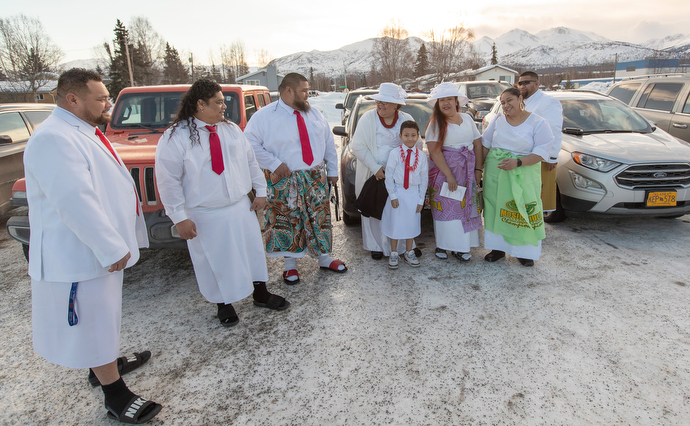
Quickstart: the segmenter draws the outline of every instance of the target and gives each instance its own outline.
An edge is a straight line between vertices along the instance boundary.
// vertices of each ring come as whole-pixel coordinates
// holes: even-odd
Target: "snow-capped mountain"
[[[280,73],[298,72],[308,77],[311,66],[315,73],[323,73],[328,76],[341,75],[346,69],[348,73],[366,73],[371,69],[373,59],[372,50],[376,39],[373,38],[351,44],[332,51],[323,51],[313,50],[309,52],[299,52],[276,59],[275,62]],[[409,48],[416,53],[424,41],[417,37],[408,37]]]
[[[690,54],[690,36],[679,34],[658,40],[651,40],[642,44],[637,44],[610,40],[597,34],[564,27],[556,27],[533,34],[517,28],[507,32],[494,39],[484,36],[473,42],[473,46],[487,62],[490,58],[493,44],[495,43],[500,63],[508,65],[525,65],[535,68],[593,65],[613,61],[617,53],[619,61],[627,61],[638,60],[658,54],[658,50],[665,50],[674,55]],[[324,73],[329,76],[342,74],[345,68],[348,73],[358,72],[365,73],[370,70],[373,59],[371,52],[375,39],[372,38],[331,51],[321,51],[301,52],[275,59],[280,72],[285,73],[293,71],[308,75],[311,66],[315,73]],[[410,46],[414,53],[422,43],[430,43],[416,37],[410,37]]]

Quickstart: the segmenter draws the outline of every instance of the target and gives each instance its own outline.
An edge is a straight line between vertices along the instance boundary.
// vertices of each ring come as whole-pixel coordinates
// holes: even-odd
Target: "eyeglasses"
[[[386,106],[390,104],[391,103],[377,100],[376,103],[377,107],[379,105]]]
[[[522,80],[524,81],[519,81],[518,84],[519,86],[523,86],[533,82],[536,82],[536,80]]]

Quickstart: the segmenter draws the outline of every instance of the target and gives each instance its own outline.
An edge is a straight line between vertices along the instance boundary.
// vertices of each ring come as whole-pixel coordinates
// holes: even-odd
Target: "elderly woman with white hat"
[[[436,243],[436,257],[446,260],[448,251],[463,262],[470,259],[470,247],[479,247],[478,229],[482,227],[482,220],[478,210],[477,187],[482,175],[483,159],[483,151],[481,136],[472,118],[467,113],[460,113],[460,107],[467,104],[468,98],[460,93],[456,84],[450,83],[441,83],[432,90],[427,104],[434,108],[426,133],[426,142],[431,160],[429,166],[429,193]],[[451,193],[464,190],[464,197],[451,198],[439,195],[445,184]]]
[[[414,120],[412,116],[400,110],[408,95],[401,87],[393,83],[382,83],[379,88],[379,93],[371,96],[376,102],[376,109],[365,112],[360,119],[351,143],[351,149],[357,160],[355,183],[355,192],[358,197],[365,182],[373,175],[379,180],[383,180],[385,176],[385,167],[391,150],[401,145],[401,140],[399,136],[401,124],[408,120]],[[380,220],[370,217],[362,217],[362,226],[363,244],[365,249],[371,251],[371,257],[377,260],[390,255],[390,246],[388,238],[382,233]],[[404,240],[401,240],[401,247],[398,252],[404,252]],[[420,254],[416,248],[417,256]]]

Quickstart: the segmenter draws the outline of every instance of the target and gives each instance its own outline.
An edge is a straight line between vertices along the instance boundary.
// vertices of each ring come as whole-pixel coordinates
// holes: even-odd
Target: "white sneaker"
[[[406,263],[413,267],[419,267],[420,263],[415,254],[414,250],[410,250],[410,251],[405,253],[404,255],[404,259]]]
[[[391,254],[389,258],[389,268],[392,269],[396,269],[398,268],[399,260],[399,256],[397,252],[391,252]]]

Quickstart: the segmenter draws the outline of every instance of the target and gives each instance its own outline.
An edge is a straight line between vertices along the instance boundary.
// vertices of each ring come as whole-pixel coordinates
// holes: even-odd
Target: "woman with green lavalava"
[[[542,118],[525,110],[522,96],[517,88],[508,88],[500,96],[503,113],[491,123],[482,136],[485,160],[484,183],[484,195],[485,209],[484,214],[485,236],[484,247],[492,251],[485,256],[486,261],[493,262],[503,258],[507,254],[518,259],[523,266],[533,266],[535,260],[539,259],[541,252],[541,241],[545,236],[541,197],[541,175],[540,162],[549,158],[549,146],[554,137],[547,122]]]

